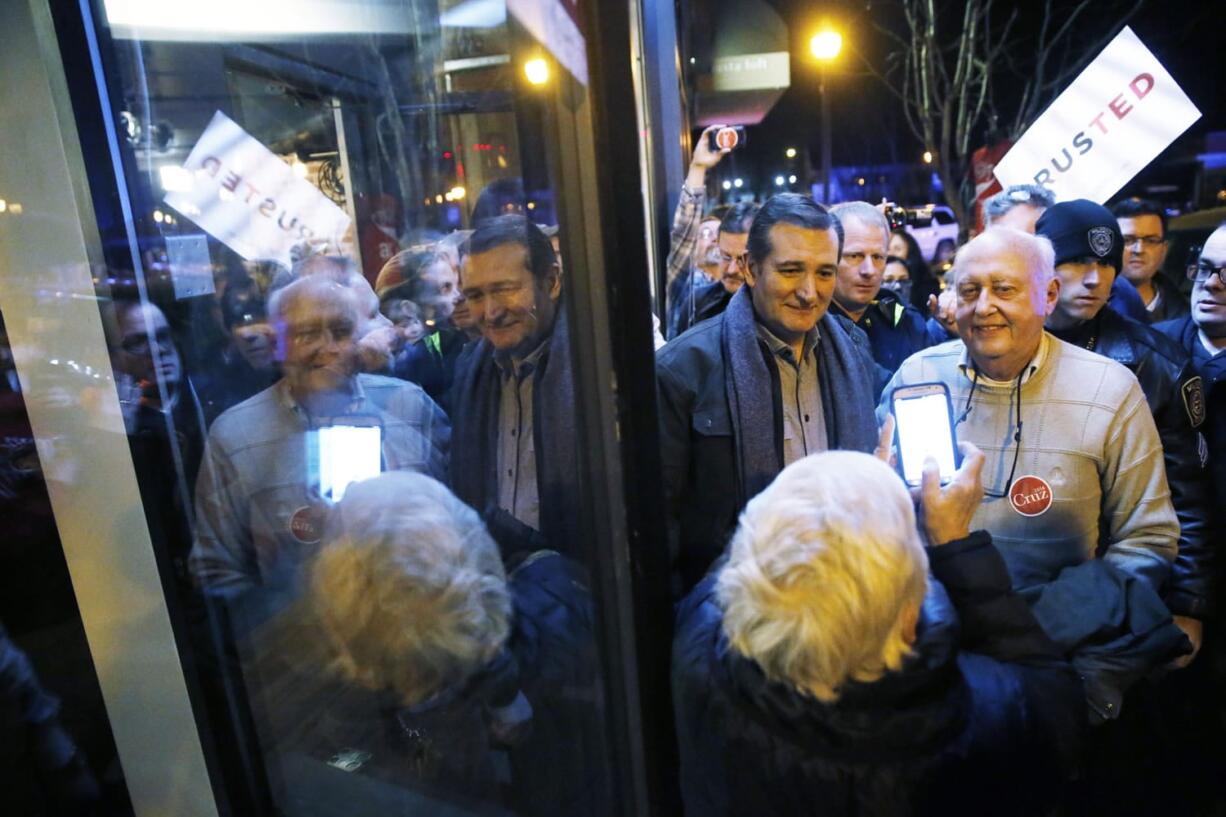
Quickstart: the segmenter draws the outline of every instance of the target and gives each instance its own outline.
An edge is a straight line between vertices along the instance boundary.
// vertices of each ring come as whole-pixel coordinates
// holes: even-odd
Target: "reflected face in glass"
[[[887,232],[878,225],[868,224],[854,216],[843,219],[844,239],[842,255],[838,263],[838,274],[834,297],[838,304],[851,313],[860,313],[876,298],[881,285],[887,254]]]
[[[416,304],[412,301],[405,299],[389,305],[386,309],[387,316],[401,336],[406,344],[411,344],[421,339],[426,333],[426,328],[422,321],[421,312]]]
[[[1139,215],[1134,217],[1120,217],[1117,222],[1124,240],[1123,273],[1133,284],[1142,284],[1151,280],[1164,262],[1168,246],[1164,236],[1161,219],[1156,215]]]
[[[899,235],[895,234],[891,234],[888,246],[888,255],[905,260],[908,258],[908,252],[909,248],[907,242]]]
[[[718,240],[718,246],[720,254],[719,278],[727,292],[734,293],[744,284],[746,267],[748,263],[746,249],[748,238],[748,233],[732,233],[724,231],[719,233]]]
[[[355,369],[358,316],[352,293],[338,286],[325,289],[308,290],[298,294],[282,307],[281,315],[284,349],[284,374],[289,387],[299,397],[348,388]]]
[[[834,230],[816,230],[786,223],[778,223],[771,228],[769,234],[770,254],[760,262],[750,262],[747,283],[751,286],[753,306],[758,319],[777,337],[786,343],[796,343],[815,326],[827,310],[834,291],[838,265],[838,237]]]
[[[1039,290],[1023,258],[1005,247],[979,245],[972,248],[972,256],[960,261],[955,282],[957,327],[976,365],[989,376],[998,379],[1011,379],[1032,359],[1039,345],[1046,316],[1054,306],[1060,285],[1054,278],[1045,291]]]
[[[275,334],[271,325],[264,320],[235,326],[231,330],[232,339],[241,356],[253,369],[262,370],[272,366],[275,358]]]
[[[144,388],[155,389],[159,379],[169,388],[177,387],[182,377],[182,364],[168,323],[162,311],[154,304],[146,303],[123,309],[118,316],[120,339],[120,353],[119,368],[138,382],[144,381]],[[158,350],[156,365],[153,350],[154,342]]]
[[[432,303],[435,318],[440,322],[448,321],[453,314],[456,304],[461,298],[458,275],[453,267],[445,261],[439,261],[424,268],[420,274],[420,282],[413,297]]]
[[[1106,304],[1116,273],[1116,269],[1097,258],[1086,258],[1057,265],[1055,271],[1060,283],[1059,297],[1056,307],[1048,321],[1053,328],[1072,326],[1095,317]]]
[[[993,219],[992,226],[1002,226],[1014,228],[1032,234],[1036,233],[1035,226],[1044,209],[1028,204],[1019,204],[1008,211],[1004,214]]]
[[[529,268],[529,256],[527,248],[517,243],[507,243],[468,257],[464,280],[464,293],[478,327],[497,352],[512,355],[524,355],[530,353],[552,328],[561,291],[560,278],[555,268],[541,280],[536,279]]]
[[[1226,286],[1217,274],[1202,276],[1205,280],[1198,280],[1194,283],[1191,299],[1192,316],[1194,321],[1205,335],[1212,338],[1226,338]],[[1200,255],[1200,263],[1220,269],[1226,265],[1226,228],[1219,228],[1206,241]]]

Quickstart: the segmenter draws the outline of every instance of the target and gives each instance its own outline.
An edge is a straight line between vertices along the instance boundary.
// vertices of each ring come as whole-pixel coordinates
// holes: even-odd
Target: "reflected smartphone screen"
[[[318,474],[320,495],[335,502],[341,500],[347,487],[352,483],[378,475],[381,471],[381,428],[377,426],[354,426],[336,425],[322,428],[317,430]]]
[[[942,391],[911,397],[896,396],[892,404],[897,427],[898,451],[905,481],[911,485],[921,485],[923,464],[930,455],[937,461],[942,482],[949,480],[956,471],[954,441],[951,428],[949,401],[946,393]]]

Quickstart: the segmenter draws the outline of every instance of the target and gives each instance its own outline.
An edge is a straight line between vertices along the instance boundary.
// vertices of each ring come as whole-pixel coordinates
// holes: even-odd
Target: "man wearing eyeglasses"
[[[749,202],[740,202],[733,205],[720,221],[715,250],[719,258],[715,280],[686,291],[678,309],[677,320],[671,337],[675,337],[702,321],[722,313],[735,293],[745,282],[748,255],[746,249],[749,230],[759,206]]]
[[[1177,667],[1191,662],[1201,644],[1202,622],[1208,611],[1214,528],[1210,523],[1210,495],[1203,455],[1204,445],[1198,429],[1205,417],[1193,407],[1204,404],[1200,380],[1185,352],[1155,330],[1103,307],[1128,245],[1122,241],[1116,218],[1104,207],[1083,199],[1054,204],[1037,222],[1037,232],[1051,241],[1055,249],[1056,275],[1061,285],[1059,299],[1046,324],[1049,331],[1062,340],[1113,359],[1128,367],[1138,379],[1159,432],[1167,479],[1181,528],[1177,558],[1163,598],[1194,646],[1194,652],[1179,659]]]
[[[929,345],[923,316],[913,307],[902,302],[894,292],[882,289],[890,233],[887,219],[877,208],[867,202],[857,201],[834,205],[830,211],[841,221],[844,231],[844,241],[831,308],[834,313],[850,320],[868,335],[874,359],[885,371],[884,379],[893,373],[906,358]]]
[[[1093,719],[1117,717],[1124,687],[1188,647],[1157,595],[1175,560],[1179,530],[1163,467],[1161,441],[1136,377],[1120,363],[1057,339],[1043,330],[1046,317],[1056,308],[1061,289],[1050,241],[1010,228],[993,226],[959,250],[952,273],[960,338],[922,351],[905,361],[887,388],[879,412],[885,412],[892,387],[934,381],[946,384],[953,400],[958,439],[976,444],[986,455],[983,477],[986,496],[971,525],[989,531],[1005,559],[1015,586],[1029,598],[1049,635],[1065,648],[1087,680],[1087,699]],[[1138,593],[1149,602],[1135,609],[1150,616],[1138,631],[1154,639],[1131,643],[1118,618]]]
[[[1112,209],[1124,241],[1123,265],[1120,271],[1136,288],[1145,304],[1149,324],[1180,317],[1188,312],[1187,299],[1174,284],[1161,273],[1169,245],[1166,235],[1166,214],[1162,207],[1154,202],[1136,198],[1130,198],[1117,203]]]
[[[1204,399],[1199,409],[1206,419],[1203,430],[1209,446],[1209,457],[1218,509],[1226,509],[1226,223],[1216,229],[1205,243],[1197,261],[1188,268],[1188,275],[1193,283],[1190,314],[1179,319],[1158,324],[1155,328],[1174,340],[1191,356],[1195,368],[1202,378]]]
[[[446,472],[450,428],[445,416],[419,386],[393,378],[360,373],[360,331],[365,318],[359,293],[325,275],[311,274],[271,293],[267,313],[278,334],[278,356],[285,376],[274,385],[222,413],[211,427],[196,487],[196,530],[189,566],[198,583],[214,598],[272,600],[275,591],[293,585],[299,570],[319,542],[325,515],[323,455],[308,457],[313,433],[332,426],[377,426],[378,470],[415,470],[440,479]],[[348,452],[337,450],[335,459],[343,461]]]

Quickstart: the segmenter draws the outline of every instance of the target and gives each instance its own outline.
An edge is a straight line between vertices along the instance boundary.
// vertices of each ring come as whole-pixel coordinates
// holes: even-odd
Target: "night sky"
[[[844,52],[827,85],[831,98],[833,130],[833,160],[835,165],[916,162],[924,149],[907,129],[899,103],[874,77],[858,71],[862,63],[847,53],[853,46],[878,62],[890,42],[872,27],[870,16],[881,13],[881,5],[849,4],[830,15],[844,34]],[[1226,77],[1226,52],[1220,37],[1223,9],[1221,1],[1165,0],[1147,3],[1129,23],[1138,36],[1160,59],[1204,116],[1161,157],[1197,151],[1205,131],[1226,130],[1226,92],[1221,88]],[[808,0],[772,0],[792,33],[792,84],[762,123],[750,130],[750,143],[736,162],[746,174],[786,172],[783,150],[789,146],[808,147],[813,169],[820,163],[818,108],[818,72],[808,55],[807,40],[821,20]],[[1110,28],[1108,13],[1126,3],[1100,0],[1085,18],[1078,35],[1084,38],[1102,35],[1095,27]],[[998,83],[993,92],[1006,98],[1011,83]],[[960,20],[961,3],[948,3],[948,10]],[[1007,98],[998,106],[1007,113],[1014,107]],[[1034,27],[1036,19],[1023,22]]]

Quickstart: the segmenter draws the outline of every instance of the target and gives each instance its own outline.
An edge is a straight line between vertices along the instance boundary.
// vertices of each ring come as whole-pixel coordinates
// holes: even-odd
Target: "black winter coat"
[[[757,665],[732,650],[722,632],[722,615],[714,596],[715,573],[705,579],[681,605],[673,656],[673,687],[686,815],[706,817],[725,815],[915,815],[1042,814],[1051,807],[1076,762],[1085,718],[1081,683],[1011,587],[1005,565],[984,531],[929,551],[933,574],[913,653],[901,670],[872,683],[848,683],[835,703],[824,704],[785,685],[767,680]]]
[[[1069,331],[1053,332],[1057,337],[1117,361],[1134,373],[1142,389],[1162,441],[1167,479],[1180,526],[1177,558],[1161,595],[1173,613],[1203,619],[1208,612],[1216,530],[1212,520],[1212,494],[1204,459],[1204,443],[1199,429],[1205,421],[1203,388],[1187,352],[1153,327],[1125,318],[1106,308],[1094,318]]]

